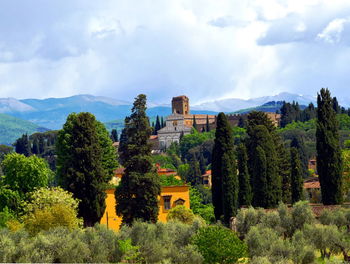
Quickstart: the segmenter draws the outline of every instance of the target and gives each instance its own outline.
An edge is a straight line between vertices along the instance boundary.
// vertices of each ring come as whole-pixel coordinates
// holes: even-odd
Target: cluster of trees
[[[156,119],[156,121],[151,123],[153,124],[151,125],[152,129],[152,133],[153,135],[157,135],[158,130],[159,130],[165,127],[166,125],[165,121],[164,120],[163,116],[159,117],[157,114]]]
[[[264,112],[252,112],[248,115],[247,124],[247,136],[235,150],[231,128],[224,113],[218,115],[212,159],[212,183],[213,203],[215,210],[215,216],[217,220],[223,220],[227,225],[231,217],[235,215],[238,207],[251,205],[264,208],[276,208],[279,202],[294,203],[303,199],[303,178],[307,177],[307,157],[302,137],[293,137],[289,148],[285,147],[282,140],[273,124]],[[342,163],[338,130],[339,126],[336,116],[336,112],[333,108],[335,99],[331,99],[330,92],[326,89],[321,89],[318,99],[316,136],[317,158],[317,167],[321,186],[322,200],[324,204],[340,204],[343,198],[342,177]],[[237,165],[239,169],[237,174]]]

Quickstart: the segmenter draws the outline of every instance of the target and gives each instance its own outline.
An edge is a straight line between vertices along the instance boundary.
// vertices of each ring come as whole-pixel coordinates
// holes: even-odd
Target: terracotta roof
[[[304,184],[304,188],[307,189],[320,189],[320,183],[318,182],[305,182]]]
[[[123,174],[125,170],[125,168],[118,168],[113,172],[116,174]]]
[[[114,142],[112,145],[115,147],[119,147],[119,142]]]
[[[158,138],[158,135],[152,135],[148,138],[151,140],[154,140]]]
[[[198,114],[195,114],[196,120],[197,118],[200,119],[206,119],[208,115],[209,120],[211,119],[215,119],[216,116],[214,115]],[[183,116],[187,119],[189,118],[193,119],[193,116],[195,115],[191,114],[187,114]]]
[[[168,173],[172,172],[176,173],[176,171],[171,169],[165,168],[160,168],[156,171],[159,172],[168,172]]]
[[[205,174],[201,175],[204,176],[210,176],[211,174],[211,170],[207,170]]]

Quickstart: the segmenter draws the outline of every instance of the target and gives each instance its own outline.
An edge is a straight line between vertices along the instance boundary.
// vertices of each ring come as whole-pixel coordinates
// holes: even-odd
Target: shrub
[[[43,230],[48,230],[57,227],[62,226],[66,227],[71,230],[75,228],[78,228],[81,222],[77,217],[77,213],[74,209],[63,204],[58,204],[53,206],[42,209],[38,209],[31,213],[27,214],[24,218],[24,225],[27,230],[33,235]]]
[[[237,260],[246,256],[246,245],[237,237],[235,233],[228,229],[224,227],[218,226],[206,226],[208,227],[201,228],[198,232],[193,238],[192,243],[197,246],[198,249],[204,258],[204,262],[209,264],[214,263],[233,263],[237,262]]]
[[[182,205],[178,205],[170,210],[168,213],[167,217],[167,221],[179,221],[186,224],[192,224],[194,220],[194,216],[195,217],[192,211],[192,210],[189,209]]]
[[[255,209],[252,207],[247,208],[249,209],[240,209],[237,215],[237,230],[240,235],[240,236],[244,237],[249,231],[251,227],[256,225],[261,222],[261,220],[265,214],[264,210],[262,209]]]
[[[300,229],[302,229],[305,224],[311,224],[315,222],[315,217],[307,201],[300,201],[295,204],[294,203],[293,209],[291,214],[293,223],[294,231]]]

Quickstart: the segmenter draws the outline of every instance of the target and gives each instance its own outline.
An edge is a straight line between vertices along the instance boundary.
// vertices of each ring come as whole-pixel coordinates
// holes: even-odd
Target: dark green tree
[[[245,121],[243,117],[241,116],[240,115],[238,123],[238,127],[243,128],[245,128]]]
[[[193,128],[197,131],[199,131],[198,128],[195,115],[193,115]]]
[[[39,139],[39,144],[38,142],[39,146],[39,153],[41,153],[41,154],[45,152],[45,140],[43,136],[40,136]]]
[[[239,206],[247,206],[251,205],[252,197],[251,187],[250,182],[250,178],[248,168],[248,158],[247,151],[245,145],[241,143],[238,147],[237,150],[237,155],[238,175],[239,189],[238,196],[238,200]]]
[[[40,154],[39,148],[39,144],[38,139],[39,138],[35,137],[32,144],[32,153],[37,155]]]
[[[292,202],[293,204],[301,200],[302,200],[303,192],[303,182],[302,178],[303,174],[299,151],[296,147],[291,147],[291,196]]]
[[[301,162],[302,170],[302,174],[303,178],[307,178],[308,176],[308,159],[305,145],[303,136],[300,134],[295,134],[291,142],[291,148],[296,148],[298,151]]]
[[[187,182],[191,184],[192,186],[196,186],[200,184],[201,184],[201,176],[202,174],[200,168],[200,164],[196,157],[197,156],[193,156],[190,161],[189,164],[190,166],[189,171],[187,177]]]
[[[281,186],[281,179],[278,173],[278,161],[273,134],[269,132],[267,127],[263,125],[254,125],[258,122],[252,122],[251,116],[248,116],[248,120],[249,124],[248,129],[248,134],[247,145],[249,161],[248,166],[250,175],[253,194],[253,206],[268,208],[273,208],[277,206],[282,197]]]
[[[209,132],[210,130],[209,117],[207,114],[206,123],[206,132]]]
[[[112,141],[114,142],[118,142],[118,134],[117,129],[112,129],[111,133],[111,137],[110,135]]]
[[[158,130],[160,130],[162,128],[161,125],[159,118],[159,117],[157,114],[156,120],[154,134],[157,135]]]
[[[161,123],[160,121],[161,125],[161,128],[163,128],[167,125],[166,124],[164,120],[163,115],[161,118]]]
[[[223,216],[224,223],[228,224],[231,216],[236,215],[238,204],[238,182],[235,157],[233,137],[232,130],[224,113],[219,113],[217,120],[217,126],[215,136],[212,158],[212,193],[215,217],[218,221]]]
[[[332,105],[333,109],[336,113],[336,114],[340,114],[341,112],[341,108],[338,102],[336,97],[333,97],[332,101]]]
[[[151,131],[146,114],[146,95],[140,94],[135,100],[133,106],[131,115],[125,119],[125,124],[123,132],[125,141],[119,148],[119,152],[125,171],[120,183],[115,192],[116,200],[116,209],[117,215],[122,216],[122,220],[123,224],[131,225],[134,221],[138,219],[151,222],[157,222],[158,214],[158,195],[160,195],[160,180],[152,164],[151,150],[151,146],[148,142]]]
[[[102,123],[98,122],[92,114],[88,113],[82,113],[76,114],[74,113],[69,115],[63,129],[59,131],[56,147],[58,156],[57,163],[57,171],[59,184],[67,190],[73,193],[74,197],[80,200],[78,214],[84,221],[84,226],[92,226],[99,222],[105,210],[105,202],[106,196],[105,189],[113,174],[113,170],[116,166],[116,156],[108,132],[105,128]]]
[[[31,155],[31,147],[29,142],[28,135],[27,134],[23,134],[21,138],[17,139],[15,143],[15,150],[17,153],[25,155],[27,157]]]
[[[283,203],[287,204],[291,203],[291,169],[290,156],[290,152],[289,148],[287,149],[283,144],[279,144],[277,147],[278,159],[278,169],[281,180],[281,187],[282,199]]]
[[[336,113],[333,108],[333,102],[329,90],[322,88],[319,93],[317,99],[318,106],[317,111],[316,147],[317,151],[317,169],[321,186],[322,202],[327,205],[332,204],[340,204],[342,201],[342,163],[339,139],[338,122],[336,118]]]

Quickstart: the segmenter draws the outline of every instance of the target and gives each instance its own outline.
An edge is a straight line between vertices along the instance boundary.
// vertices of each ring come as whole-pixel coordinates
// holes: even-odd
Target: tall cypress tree
[[[210,130],[209,117],[207,114],[206,123],[206,132],[209,132]]]
[[[277,156],[277,148],[280,144],[280,139],[273,124],[266,114],[262,112],[253,111],[248,116],[248,123],[247,130],[248,136],[247,141],[248,158],[249,160],[248,167],[251,178],[251,183],[253,194],[253,205],[261,207],[270,208],[276,207],[282,198],[281,183],[282,183],[280,175],[277,173],[280,166],[278,157]]]
[[[238,147],[237,151],[237,155],[238,171],[239,171],[238,175],[239,189],[238,196],[238,200],[239,206],[243,206],[243,205],[247,206],[251,205],[252,195],[250,182],[250,178],[248,168],[248,157],[246,148],[244,144],[240,144]]]
[[[82,113],[76,114],[74,113],[69,115],[63,129],[59,131],[56,147],[58,156],[57,163],[57,171],[59,183],[67,190],[73,193],[74,197],[80,200],[78,211],[79,216],[83,218],[84,222],[84,226],[92,226],[99,222],[105,210],[105,202],[106,196],[105,189],[107,184],[112,177],[116,165],[116,159],[115,150],[112,145],[108,132],[102,124],[98,122],[92,114],[88,113]]]
[[[281,183],[282,201],[287,204],[287,203],[291,203],[291,169],[290,156],[290,152],[289,147],[287,150],[283,144],[281,144],[276,147],[278,147],[277,151],[278,155],[278,159],[279,163],[278,168],[279,174],[281,178]]]
[[[193,127],[197,132],[198,130],[198,128],[195,115],[193,115]]]
[[[167,125],[166,124],[162,115],[160,123],[161,124],[161,128],[163,128]]]
[[[304,139],[301,135],[297,134],[293,137],[293,138],[291,142],[291,148],[296,148],[298,151],[301,163],[302,169],[302,174],[303,178],[307,178],[308,176],[308,159],[305,146]]]
[[[159,118],[159,117],[157,114],[156,120],[154,132],[155,135],[157,135],[158,130],[160,130],[162,128],[161,125]]]
[[[316,146],[317,152],[317,169],[321,186],[322,202],[327,205],[332,204],[340,204],[342,201],[342,163],[339,139],[338,122],[336,118],[336,113],[333,108],[333,102],[329,90],[322,88],[317,98],[318,107],[317,112]]]
[[[152,164],[151,151],[151,146],[148,142],[151,131],[146,114],[146,95],[140,94],[135,100],[132,110],[131,116],[125,119],[125,127],[122,134],[125,141],[119,146],[120,157],[125,168],[125,172],[118,187],[115,192],[116,200],[116,209],[117,215],[122,216],[122,220],[123,224],[131,225],[135,220],[140,219],[144,221],[157,222],[158,214],[158,195],[160,195],[160,181],[155,169]]]
[[[45,152],[45,140],[43,136],[39,136],[39,144],[38,142],[39,146],[39,153],[41,154]]]
[[[202,174],[200,168],[200,164],[195,155],[193,155],[189,163],[190,165],[189,174],[188,172],[187,182],[194,186],[201,184],[201,176]]]
[[[217,126],[215,136],[212,158],[212,193],[215,217],[218,221],[223,216],[224,223],[228,224],[231,217],[236,214],[238,203],[238,182],[235,158],[233,146],[234,146],[232,130],[224,113],[219,113],[217,120]]]
[[[303,182],[302,178],[303,174],[301,162],[299,152],[297,148],[293,147],[291,147],[291,194],[292,202],[293,204],[301,200],[303,195]]]
[[[35,137],[32,144],[33,145],[32,148],[32,153],[37,155],[40,154],[39,149],[39,144],[38,139],[39,138]]]

